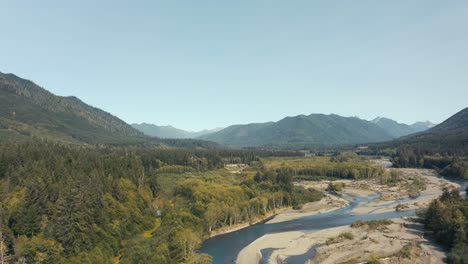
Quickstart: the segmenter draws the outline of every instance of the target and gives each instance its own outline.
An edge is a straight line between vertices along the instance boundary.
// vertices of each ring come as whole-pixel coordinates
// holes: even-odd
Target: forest
[[[163,149],[132,145],[126,146],[104,146],[76,145],[46,142],[4,142],[0,146],[0,257],[7,263],[122,263],[211,263],[211,256],[196,253],[203,240],[215,231],[258,220],[280,208],[286,207],[299,209],[304,203],[320,200],[324,195],[319,191],[295,186],[293,182],[299,180],[388,178],[382,167],[374,165],[368,157],[349,152],[336,152],[329,155],[313,155],[309,153],[293,151],[242,150],[224,149]],[[224,168],[228,164],[246,165],[242,171],[234,173]]]
[[[298,208],[303,203],[322,199],[322,194],[318,191],[302,189],[293,185],[291,175],[266,169],[260,161],[263,156],[301,156],[299,152],[289,152],[222,150],[147,149],[134,147],[88,146],[41,142],[0,143],[0,257],[7,263],[20,261],[27,263],[209,263],[211,257],[195,253],[201,242],[215,229],[249,221],[277,208],[289,206]],[[246,172],[238,174],[230,173],[222,168],[228,163],[247,163],[252,165]]]
[[[394,152],[391,156],[391,160],[394,166],[404,168],[404,167],[425,168],[436,170],[440,175],[453,178],[468,179],[468,161],[464,155],[459,155],[454,153],[450,153],[445,152],[441,154],[437,152],[422,151],[418,149],[416,149],[401,147]]]
[[[354,179],[365,179],[374,178],[380,176],[384,173],[384,169],[380,166],[375,166],[369,162],[365,156],[359,156],[351,152],[342,152],[327,156],[312,156],[304,158],[300,157],[290,157],[280,158],[270,157],[262,160],[266,168],[284,174],[292,176],[296,179],[311,180],[317,180],[325,178]]]
[[[463,199],[458,189],[445,189],[443,193],[440,197],[432,202],[426,212],[423,213],[423,217],[426,230],[426,234],[430,235],[436,239],[442,245],[444,245],[449,252],[447,255],[447,262],[450,264],[459,264],[468,263],[468,238],[467,234],[468,228],[468,198]]]

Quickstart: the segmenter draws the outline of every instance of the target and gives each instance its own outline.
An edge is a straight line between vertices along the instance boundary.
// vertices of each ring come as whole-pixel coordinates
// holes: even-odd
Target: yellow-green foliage
[[[384,174],[384,169],[380,166],[372,164],[360,158],[354,158],[356,159],[349,158],[341,162],[332,161],[331,157],[321,156],[312,156],[310,157],[295,157],[279,158],[275,157],[262,159],[263,162],[266,169],[271,169],[295,176],[302,177],[314,176],[319,177],[324,177],[347,178],[353,179],[368,178],[372,178]]]
[[[235,175],[226,171],[227,170],[221,169],[223,170],[217,170],[201,172],[195,172],[173,173],[158,173],[156,179],[157,184],[158,188],[158,195],[159,197],[168,199],[171,198],[176,188],[178,183],[183,181],[186,179],[201,179],[205,181],[226,184],[238,184],[242,179],[244,175]]]
[[[378,264],[380,263],[379,259],[381,258],[377,256],[373,256],[370,260],[365,263],[368,264]]]
[[[20,236],[17,240],[17,251],[22,257],[23,255],[27,263],[58,263],[64,261],[60,254],[63,250],[60,244],[59,244],[53,240],[46,239],[42,236],[34,236],[30,238],[24,236]]]
[[[186,166],[176,165],[167,165],[162,167],[157,170],[158,173],[181,173],[190,172],[194,172],[196,171],[194,168]]]
[[[442,195],[437,199],[432,201],[429,206],[427,212],[423,213],[425,227],[426,233],[431,235],[439,242],[444,245],[447,245],[450,251],[447,255],[447,263],[468,263],[468,238],[465,227],[468,226],[468,198],[463,198],[458,189],[452,188],[454,189],[445,189]]]
[[[24,200],[26,195],[27,190],[28,189],[20,187],[16,187],[14,191],[9,194],[3,202],[2,204],[4,209],[4,213],[8,213],[17,211],[19,207]]]
[[[154,232],[160,227],[161,223],[161,219],[157,218],[156,217],[155,222],[153,228],[149,230],[144,231],[143,236],[143,237],[148,238],[150,238],[151,237],[153,232]]]
[[[410,258],[411,256],[415,256],[418,249],[419,248],[417,244],[413,243],[408,244],[404,245],[402,249],[401,248],[400,253],[399,255],[404,258]]]
[[[341,234],[340,233],[340,237],[342,237],[349,240],[353,240],[354,239],[354,235],[350,232],[345,232]]]
[[[225,184],[211,183],[198,179],[188,179],[183,181],[178,184],[178,192],[182,193],[187,196],[196,201],[200,201],[207,204],[212,201],[223,202],[227,202],[233,204],[240,200],[245,199],[243,189],[239,186],[227,185]]]
[[[394,222],[388,219],[383,219],[381,220],[377,220],[365,221],[359,220],[351,224],[351,227],[354,228],[362,227],[366,227],[372,230],[373,230],[390,225]]]
[[[34,142],[24,143],[0,144],[0,188],[3,212],[0,216],[4,246],[15,259],[26,258],[26,263],[158,263],[162,264],[185,263],[210,263],[210,257],[196,252],[203,238],[207,236],[213,228],[219,228],[256,219],[277,208],[292,206],[298,208],[303,203],[318,200],[323,196],[320,192],[293,186],[291,176],[274,171],[266,171],[260,166],[245,173],[234,174],[222,169],[223,159],[231,155],[245,163],[259,159],[253,152],[179,150],[175,151],[145,150],[113,146],[92,147],[67,146]],[[161,217],[155,216],[155,209],[160,210]]]
[[[344,190],[342,189],[344,189],[346,185],[343,183],[337,182],[339,183],[329,183],[329,185],[327,187],[327,191],[336,192],[340,192]]]
[[[354,235],[350,232],[343,232],[345,233],[341,233],[339,236],[327,239],[325,243],[328,245],[334,244],[342,242],[346,239],[348,240],[352,240],[354,239]]]

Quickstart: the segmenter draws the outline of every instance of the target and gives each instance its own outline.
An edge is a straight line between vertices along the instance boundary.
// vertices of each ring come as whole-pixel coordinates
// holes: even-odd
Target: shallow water
[[[214,237],[205,241],[199,251],[202,253],[206,253],[212,256],[214,264],[235,263],[238,253],[245,247],[260,237],[266,234],[272,233],[292,231],[309,231],[318,230],[340,226],[349,225],[358,220],[370,220],[399,217],[412,215],[416,212],[414,210],[399,212],[390,212],[377,214],[359,215],[351,215],[348,213],[360,203],[367,203],[379,196],[376,194],[365,198],[356,198],[350,202],[348,206],[334,211],[322,214],[302,217],[294,220],[270,224],[258,224],[230,233]],[[289,263],[297,263],[294,258]],[[266,250],[267,256],[272,253]]]
[[[230,233],[214,237],[205,241],[198,252],[210,254],[213,258],[213,264],[220,264],[235,263],[237,256],[242,249],[257,239],[266,234],[291,231],[314,231],[341,226],[349,225],[358,220],[368,221],[389,218],[397,218],[405,216],[410,216],[415,214],[415,210],[409,210],[397,212],[393,211],[384,213],[359,215],[350,215],[349,213],[357,206],[361,203],[368,203],[379,196],[377,193],[366,198],[343,196],[346,200],[351,200],[348,206],[328,213],[302,217],[294,220],[270,224],[261,223]],[[303,255],[297,256],[292,256],[287,259],[287,264],[303,264],[304,262],[315,254],[315,247]],[[260,261],[265,264],[274,249],[269,248],[261,251],[264,258]],[[468,181],[457,182],[462,185],[461,190],[463,191],[468,185]],[[409,200],[412,198],[404,198],[397,202],[390,203],[390,204],[401,203]],[[380,208],[389,206],[389,204],[378,207]]]
[[[270,257],[274,250],[276,250],[279,248],[265,248],[267,249],[262,249],[261,252],[262,258],[259,264],[268,264],[268,261]]]
[[[299,263],[303,264],[307,262],[307,260],[311,259],[315,256],[317,248],[321,245],[315,245],[304,254],[295,256],[291,256],[287,258],[286,259],[286,263]]]

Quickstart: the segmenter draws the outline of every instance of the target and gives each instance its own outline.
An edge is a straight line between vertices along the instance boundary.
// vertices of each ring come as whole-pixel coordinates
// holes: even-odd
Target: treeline
[[[276,170],[280,173],[283,173],[288,175],[297,176],[300,178],[307,179],[307,176],[316,177],[326,176],[326,177],[346,179],[368,179],[377,177],[382,175],[384,172],[383,168],[376,166],[366,166],[358,165],[350,163],[351,164],[336,164],[333,166],[328,166],[326,165],[321,167],[298,169],[285,167]]]
[[[435,200],[430,204],[428,209],[424,214],[424,221],[426,233],[433,236],[436,240],[446,247],[449,251],[447,258],[447,263],[459,264],[468,263],[468,238],[467,234],[468,230],[468,198],[463,199],[460,193],[457,189],[445,189],[440,198]]]
[[[422,168],[435,169],[440,174],[444,176],[457,178],[468,179],[468,161],[465,156],[459,156],[455,154],[444,153],[442,156],[438,153],[433,154],[416,149],[406,148],[399,148],[392,154],[391,161],[395,167],[407,167]]]
[[[292,185],[290,176],[264,170],[244,175],[222,175],[213,169],[221,168],[227,163],[237,162],[242,163],[256,162],[263,156],[280,154],[266,151],[206,150],[160,150],[114,147],[92,147],[65,145],[54,143],[0,143],[0,256],[7,263],[124,263],[210,263],[210,257],[195,253],[203,238],[213,229],[251,220],[271,210],[284,206],[298,206],[305,202],[320,199],[321,193],[297,188]],[[163,177],[174,178],[175,188],[169,190],[163,185]],[[142,237],[143,231],[156,230],[151,238]],[[155,227],[155,220],[159,217],[156,211],[162,212],[161,225]],[[288,152],[281,154],[297,155],[301,153]]]
[[[383,175],[384,169],[380,166],[376,166],[368,162],[360,160],[359,157],[345,157],[347,158],[331,156],[333,157],[316,157],[308,159],[288,160],[282,160],[278,162],[271,162],[266,161],[265,163],[267,168],[273,168],[278,173],[304,179],[319,179],[322,177],[327,177],[345,179],[363,179],[374,178]]]
[[[223,168],[227,164],[248,164],[254,161],[258,161],[263,157],[300,157],[305,155],[301,152],[295,151],[251,150],[240,150],[223,148],[217,149],[165,149],[141,147],[114,147],[104,146],[97,149],[101,153],[114,153],[121,155],[133,154],[141,157],[144,168],[158,168],[167,165],[177,165],[188,166],[201,171]]]

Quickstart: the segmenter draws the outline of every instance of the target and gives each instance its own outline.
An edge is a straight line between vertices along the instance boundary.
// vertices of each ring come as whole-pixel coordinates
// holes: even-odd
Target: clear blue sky
[[[393,1],[252,1],[202,1],[42,1],[0,0],[0,71],[12,73],[31,80],[58,95],[74,95],[86,102],[110,112],[128,122],[146,122],[164,125],[168,124],[191,130],[226,126],[239,123],[274,121],[286,116],[315,113],[333,113],[370,119],[381,115],[406,123],[422,120],[440,122],[468,105],[468,1],[397,0]]]

